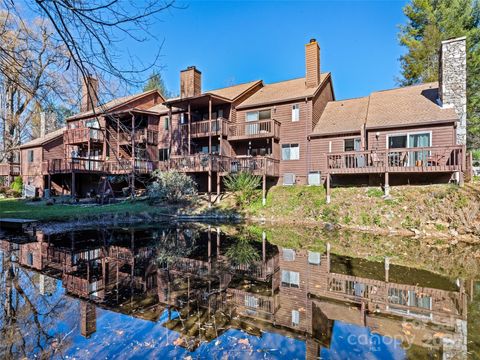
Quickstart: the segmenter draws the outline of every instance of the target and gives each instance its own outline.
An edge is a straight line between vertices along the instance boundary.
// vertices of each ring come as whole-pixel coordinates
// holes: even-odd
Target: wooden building
[[[187,173],[197,180],[200,192],[219,195],[222,190],[222,177],[243,171],[262,176],[264,200],[268,184],[291,185],[300,184],[319,185],[326,184],[328,191],[332,184],[358,184],[383,185],[387,194],[390,184],[421,182],[452,182],[462,183],[469,170],[466,158],[464,109],[466,101],[465,37],[442,42],[440,62],[440,82],[375,92],[366,97],[336,101],[331,73],[321,71],[320,48],[315,38],[305,45],[305,77],[268,84],[258,80],[209,91],[202,91],[202,74],[194,65],[180,72],[180,96],[166,100],[155,90],[113,100],[97,107],[95,94],[92,101],[82,101],[82,112],[69,118],[62,138],[53,133],[22,146],[21,172],[26,180],[41,189],[47,188],[82,196],[89,192],[108,175],[125,175],[131,189],[136,187],[156,169],[172,169]],[[82,98],[87,98],[86,89],[97,94],[97,80],[89,79]]]

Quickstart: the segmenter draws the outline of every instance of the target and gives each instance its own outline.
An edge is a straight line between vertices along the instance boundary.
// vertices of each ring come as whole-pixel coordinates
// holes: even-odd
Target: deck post
[[[217,202],[219,202],[219,199],[221,188],[220,184],[221,180],[220,173],[219,169],[217,169]]]
[[[385,172],[385,179],[384,190],[384,194],[385,196],[389,196],[390,194],[389,177],[389,173],[387,172]]]
[[[212,122],[212,100],[210,95],[209,100],[209,114],[208,131],[209,135],[208,138],[209,144],[208,142],[209,150],[209,154],[211,154],[212,150],[212,138],[211,134],[212,128],[211,124]]]
[[[220,239],[221,241],[220,227],[217,227],[216,230],[216,241],[217,239],[216,248],[217,258],[221,257],[220,256]]]
[[[266,261],[266,232],[264,231],[262,231],[262,260],[264,264]]]
[[[331,177],[330,173],[327,173],[326,184],[326,203],[329,204],[330,204],[331,200],[331,188],[330,190],[331,184]]]
[[[76,185],[75,172],[73,168],[73,162],[72,165],[72,170],[71,187],[71,197],[74,198],[75,198],[76,194]]]
[[[131,194],[132,198],[135,197],[135,117],[132,113],[132,120],[131,141],[131,147],[132,145],[131,155],[132,159],[131,160],[132,169],[131,176]]]
[[[385,269],[385,282],[389,282],[389,273],[390,265],[390,261],[389,257],[385,257],[384,267]]]
[[[266,175],[264,172],[262,182],[262,205],[265,206],[266,204]]]
[[[211,157],[209,156],[208,175],[208,190],[207,188],[208,194],[208,207],[211,207],[212,205],[211,199],[212,185],[212,166]]]
[[[328,242],[327,241],[326,248],[327,264],[327,273],[331,272],[330,271],[330,258],[331,244]]]
[[[188,155],[192,154],[191,153],[191,106],[189,101],[188,106],[188,132],[187,136],[188,146]]]

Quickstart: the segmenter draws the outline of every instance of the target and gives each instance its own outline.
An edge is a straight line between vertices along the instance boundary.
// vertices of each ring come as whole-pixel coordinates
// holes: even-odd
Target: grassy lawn
[[[145,201],[129,201],[108,205],[99,206],[95,205],[78,205],[56,204],[48,207],[43,201],[37,202],[30,202],[20,199],[0,199],[0,218],[23,218],[34,219],[42,221],[59,221],[106,214],[118,213],[123,215],[127,213],[132,214],[144,212],[154,213],[153,212],[161,213],[162,208],[148,205]]]

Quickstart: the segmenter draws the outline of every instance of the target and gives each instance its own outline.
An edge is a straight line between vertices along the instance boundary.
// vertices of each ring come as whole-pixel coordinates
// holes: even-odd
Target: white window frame
[[[308,251],[308,263],[311,265],[320,265],[321,263],[321,253],[317,252]],[[315,256],[315,259],[313,259],[313,256]],[[317,262],[317,258],[318,256],[318,260]],[[313,261],[314,260],[316,261]]]
[[[292,322],[292,326],[294,327],[298,327],[300,324],[300,314],[299,310],[292,310],[291,314],[292,318],[291,317]]]
[[[407,148],[411,148],[410,145],[410,135],[430,134],[429,135],[429,147],[433,146],[432,145],[433,139],[433,132],[430,130],[426,131],[425,131],[405,132],[397,133],[387,134],[386,139],[386,149],[390,149],[389,146],[389,139],[390,137],[401,136],[406,136],[407,138]]]
[[[300,104],[293,104],[292,107],[292,116],[291,118],[292,122],[296,122],[300,121]]]
[[[283,287],[298,288],[300,287],[300,273],[298,272],[287,270],[282,270],[281,277],[281,284]],[[294,275],[295,273],[298,280],[298,283],[295,283],[291,281],[291,277],[292,272]],[[288,281],[284,281],[284,275],[287,275],[288,272]]]
[[[293,249],[283,248],[282,251],[282,257],[284,261],[295,261],[295,255],[296,255],[294,250]]]
[[[290,144],[282,144],[281,147],[281,156],[283,161],[293,161],[300,160],[300,144],[296,143]],[[289,158],[287,159],[284,158],[284,151],[283,153],[284,145],[286,149],[288,145],[289,153]],[[297,152],[297,156],[296,158],[292,158],[291,153],[292,155],[291,149],[294,148],[298,149]],[[297,146],[292,146],[292,145],[296,145]]]

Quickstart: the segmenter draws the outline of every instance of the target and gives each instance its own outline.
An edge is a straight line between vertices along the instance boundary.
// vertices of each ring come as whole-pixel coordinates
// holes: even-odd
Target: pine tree
[[[412,0],[403,10],[408,22],[400,27],[399,42],[408,49],[407,53],[400,58],[402,79],[398,83],[403,86],[438,80],[438,58],[441,41],[456,37],[467,36],[467,95],[468,99],[467,108],[467,139],[469,148],[480,148],[480,4],[479,0]]]
[[[165,83],[164,82],[160,73],[156,71],[154,71],[150,76],[146,84],[145,85],[143,90],[146,91],[156,89],[166,98],[168,98],[170,94],[166,87]]]

